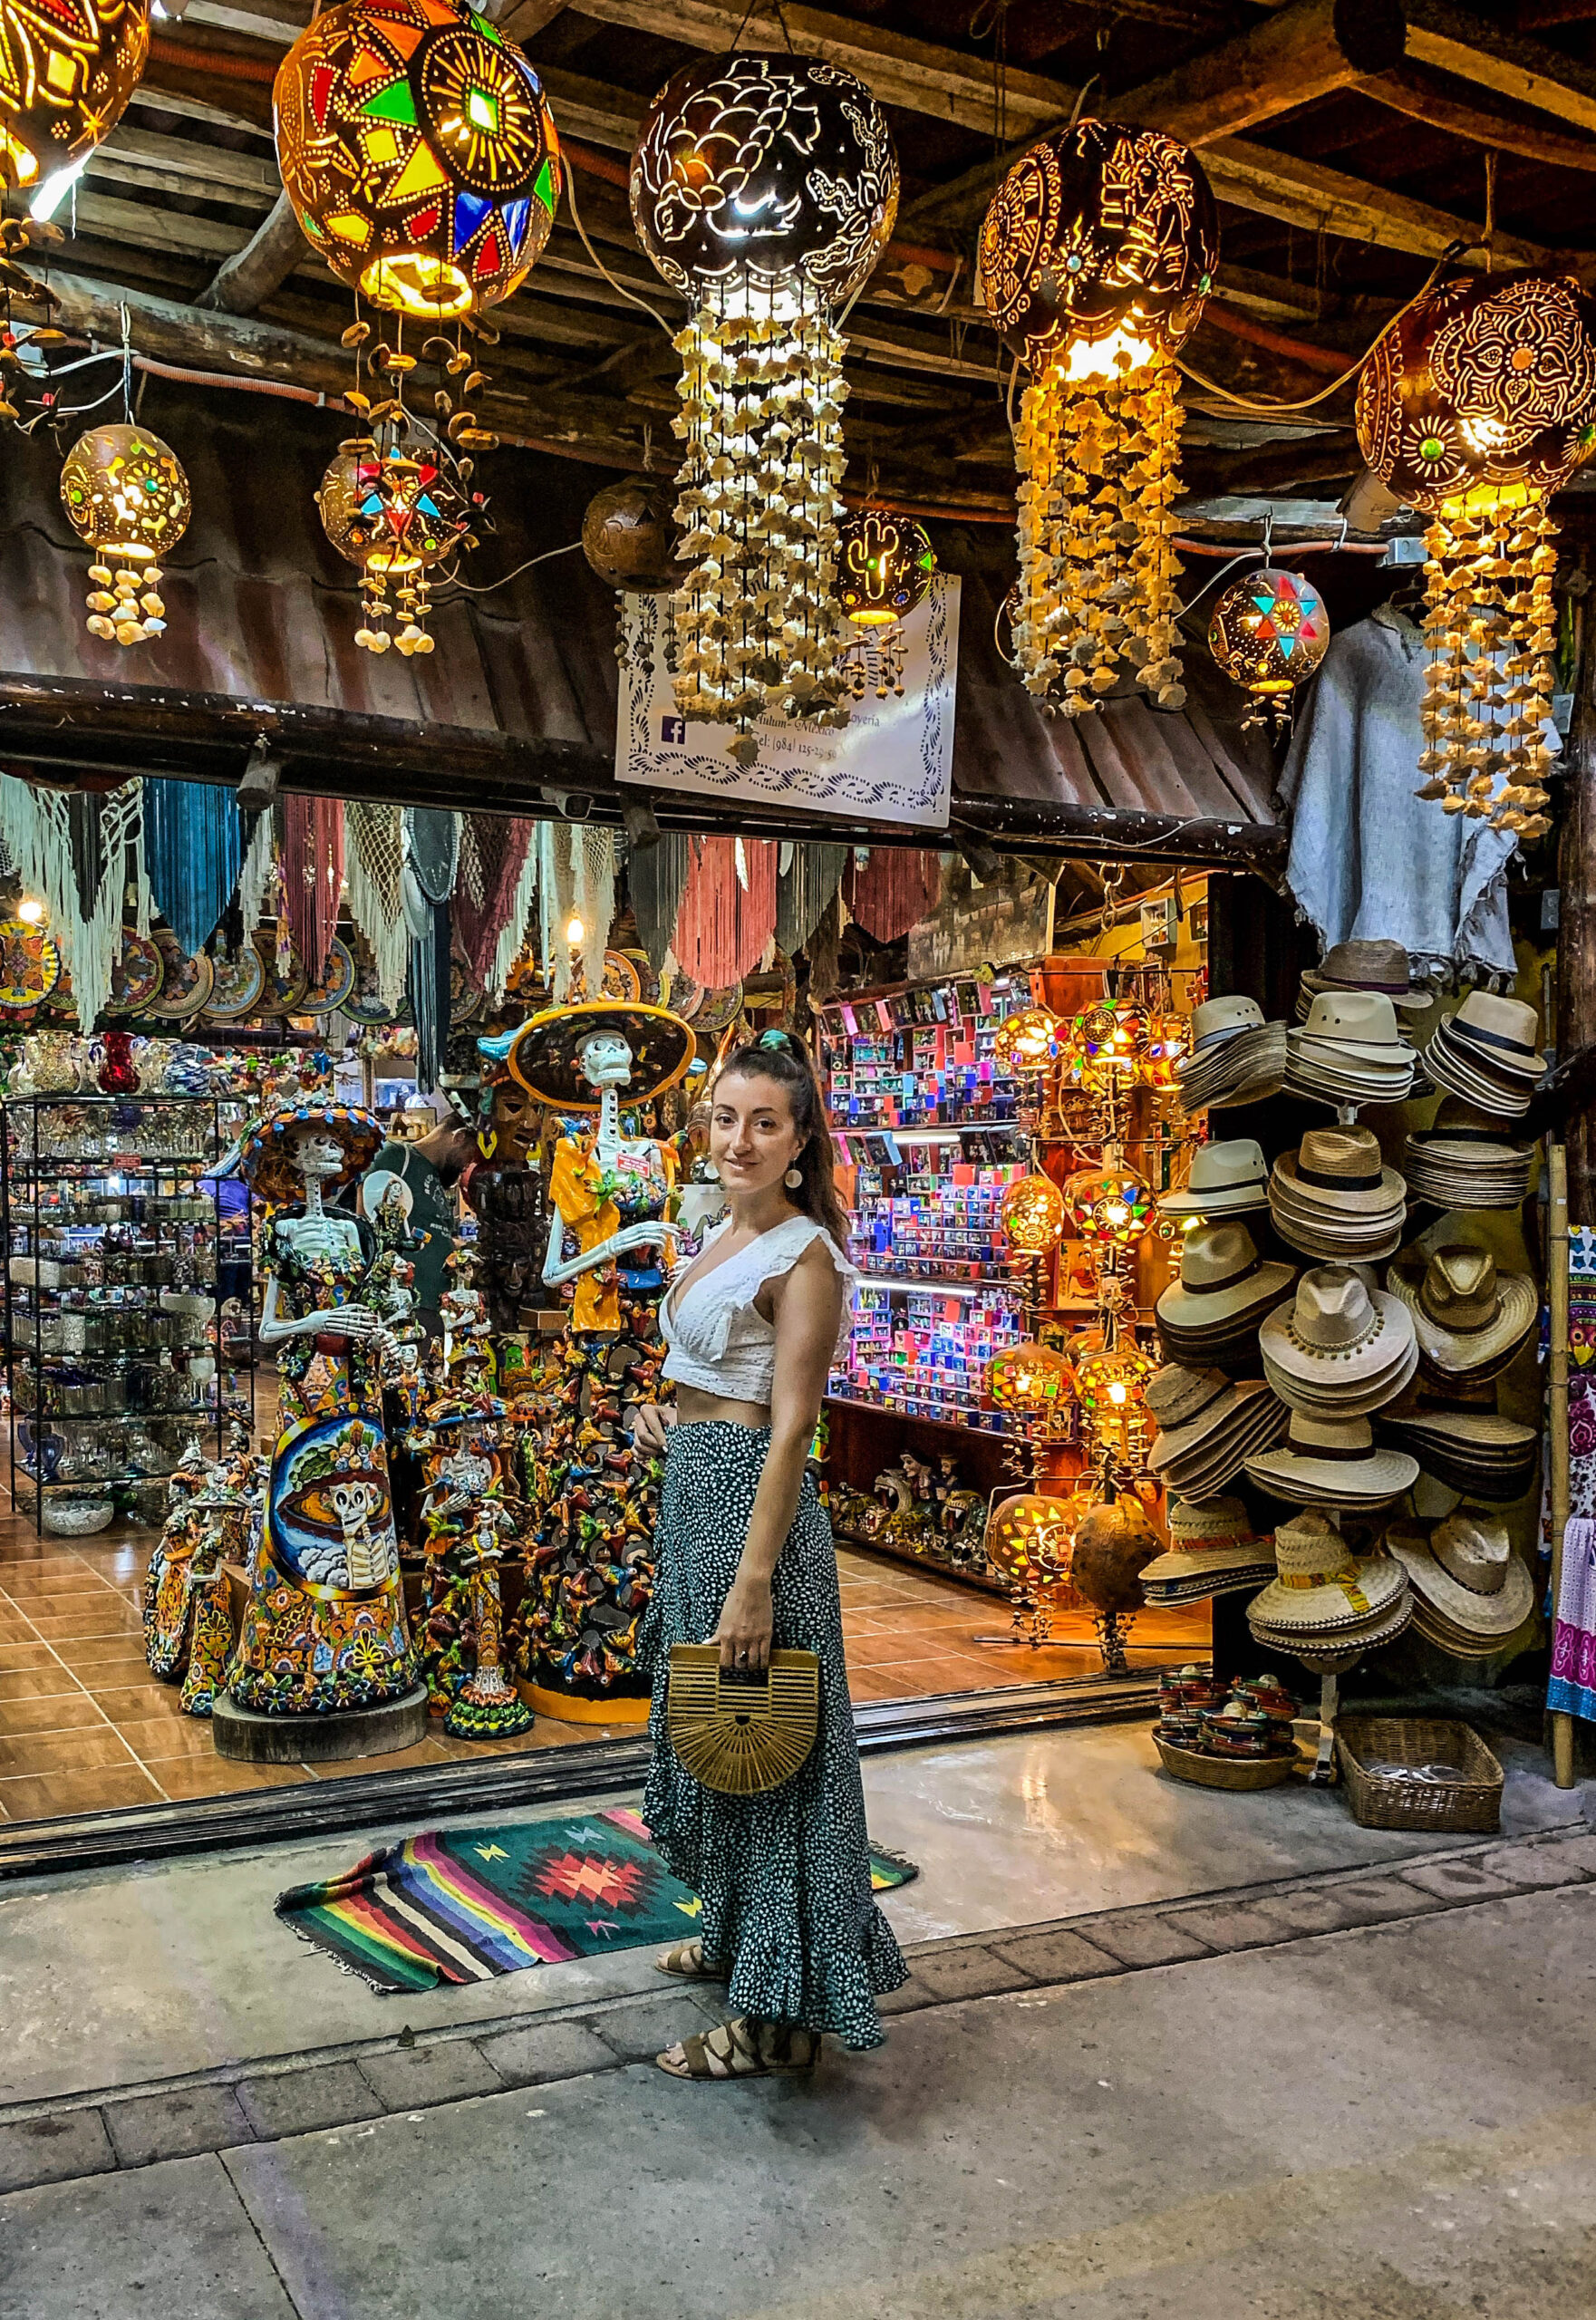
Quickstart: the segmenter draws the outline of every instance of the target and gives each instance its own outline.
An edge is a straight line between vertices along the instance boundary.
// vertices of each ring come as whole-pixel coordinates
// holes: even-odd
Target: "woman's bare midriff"
[[[723,1397],[680,1384],[676,1388],[676,1403],[680,1424],[728,1423],[758,1430],[770,1427],[771,1413],[769,1406]]]

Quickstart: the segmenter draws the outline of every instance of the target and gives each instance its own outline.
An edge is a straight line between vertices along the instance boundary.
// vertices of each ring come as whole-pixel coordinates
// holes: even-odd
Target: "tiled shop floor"
[[[436,1725],[419,1746],[397,1755],[321,1767],[237,1765],[216,1756],[208,1724],[181,1716],[176,1687],[152,1679],[144,1660],[140,1591],[153,1535],[147,1532],[104,1532],[77,1542],[37,1537],[25,1519],[0,1515],[0,1820],[14,1821],[283,1786],[388,1767],[464,1761],[485,1753],[484,1744],[448,1738]],[[873,1702],[1092,1674],[1100,1665],[1088,1622],[1079,1615],[1060,1620],[1059,1640],[1041,1648],[975,1639],[1005,1635],[1010,1619],[1004,1603],[933,1575],[845,1550],[838,1555],[850,1679],[856,1699]],[[1199,1611],[1143,1615],[1130,1657],[1142,1665],[1204,1648],[1207,1616]],[[635,1735],[636,1726],[596,1726],[539,1717],[528,1735],[486,1745],[496,1752],[585,1743],[614,1732]]]

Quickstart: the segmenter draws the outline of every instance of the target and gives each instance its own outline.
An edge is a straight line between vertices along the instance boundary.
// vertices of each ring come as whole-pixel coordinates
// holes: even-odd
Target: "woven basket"
[[[1361,1826],[1451,1832],[1494,1833],[1498,1830],[1504,1774],[1495,1757],[1470,1726],[1456,1721],[1413,1718],[1351,1717],[1337,1722],[1336,1748],[1355,1819]],[[1466,1776],[1462,1784],[1431,1787],[1398,1783],[1369,1773],[1366,1764],[1379,1761],[1417,1764],[1437,1761],[1456,1767]]]
[[[1154,1734],[1155,1742],[1166,1770],[1175,1776],[1193,1784],[1235,1792],[1263,1790],[1279,1784],[1290,1776],[1296,1760],[1293,1754],[1252,1759],[1208,1756],[1171,1744]]]

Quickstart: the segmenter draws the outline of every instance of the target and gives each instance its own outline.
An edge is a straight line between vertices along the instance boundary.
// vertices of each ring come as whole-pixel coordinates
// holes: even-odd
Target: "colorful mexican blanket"
[[[701,1911],[698,1898],[667,1871],[636,1812],[615,1808],[570,1820],[542,1820],[487,1830],[430,1832],[364,1858],[336,1878],[285,1890],[275,1904],[278,1917],[381,1994],[394,1994],[482,1980],[533,1966],[682,1938]],[[919,1873],[909,1861],[872,1847],[872,1880],[876,1891],[905,1883]]]

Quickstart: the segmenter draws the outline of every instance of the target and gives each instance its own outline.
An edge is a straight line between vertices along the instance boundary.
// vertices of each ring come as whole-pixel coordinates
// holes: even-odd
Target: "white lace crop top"
[[[769,1406],[773,1389],[776,1342],[775,1328],[758,1310],[754,1301],[764,1283],[788,1272],[812,1242],[821,1241],[849,1290],[857,1272],[820,1224],[803,1216],[789,1218],[755,1240],[729,1260],[692,1281],[680,1297],[674,1285],[663,1300],[658,1321],[668,1349],[662,1378],[727,1399]],[[838,1339],[838,1356],[847,1346],[850,1320],[846,1301]],[[723,1224],[707,1236],[706,1251],[726,1228]]]

